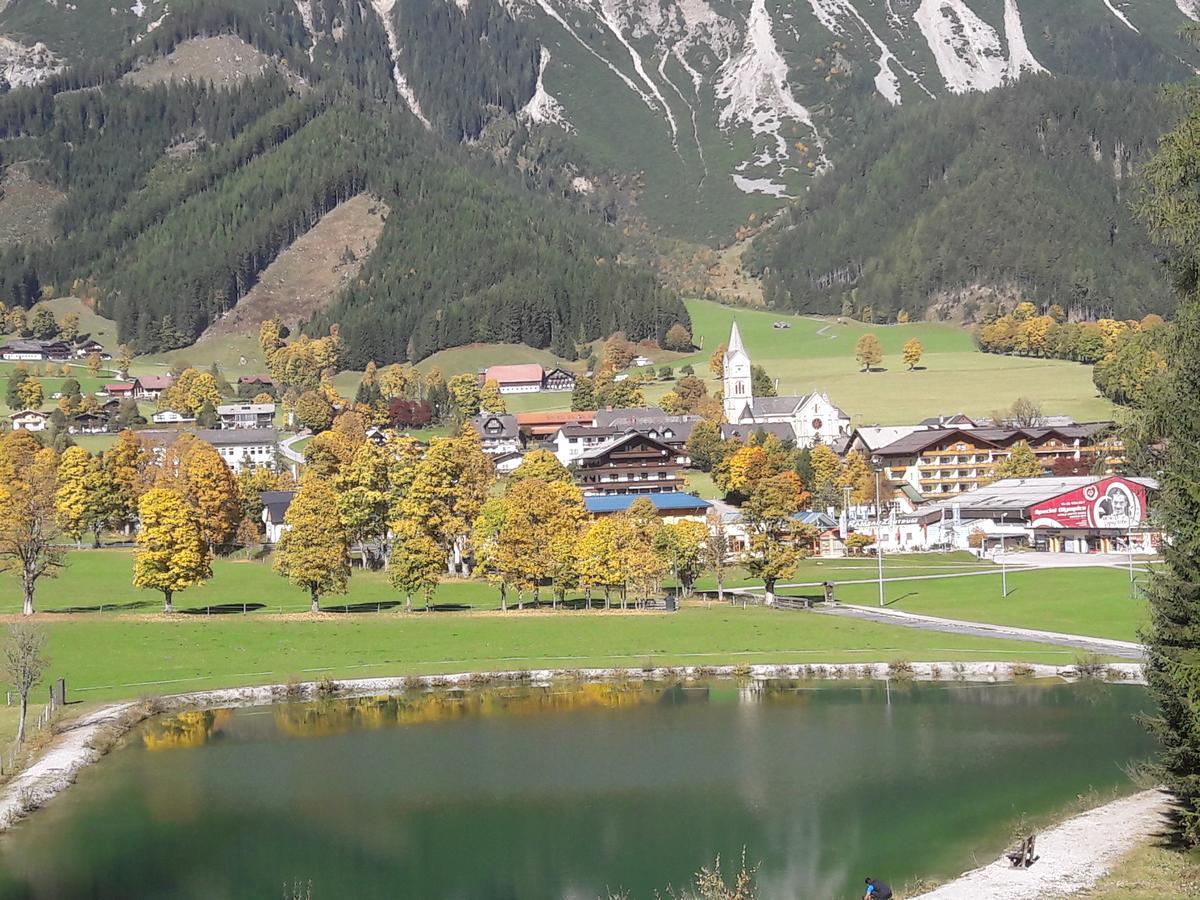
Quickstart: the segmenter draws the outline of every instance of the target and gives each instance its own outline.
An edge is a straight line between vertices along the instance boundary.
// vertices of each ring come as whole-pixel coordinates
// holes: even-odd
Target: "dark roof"
[[[956,414],[934,416],[923,419],[918,424],[925,427],[930,428],[965,427],[972,427],[977,424],[974,420],[962,413],[954,413]]]
[[[605,427],[627,427],[636,424],[660,422],[671,417],[660,407],[641,407],[639,408],[622,408],[606,410],[597,410],[595,414],[595,425]]]
[[[560,427],[558,431],[568,438],[575,437],[610,438],[617,434],[623,433],[623,429],[607,426],[593,426],[585,424],[567,424]]]
[[[636,431],[631,430],[584,452],[580,460],[591,460],[598,459],[636,439],[640,439],[656,445],[663,450],[673,454],[677,452],[665,442]]]
[[[269,443],[275,443],[277,439],[277,432],[275,428],[248,428],[240,429],[209,429],[199,430],[195,433],[198,438],[216,446],[247,445]]]
[[[751,411],[753,416],[791,414],[803,404],[811,395],[795,396],[759,397],[753,398],[750,404]]]
[[[702,511],[712,507],[711,503],[694,495],[680,492],[665,492],[646,494],[617,494],[598,496],[589,496],[584,498],[585,508],[588,513],[612,513],[626,511],[637,499],[649,499],[659,512]]]
[[[510,414],[482,413],[472,418],[472,423],[475,429],[483,438],[502,439],[517,439],[519,435],[519,429],[516,417]],[[499,430],[489,430],[488,425],[499,426]]]
[[[762,424],[748,424],[738,425],[722,424],[721,429],[721,436],[724,441],[734,438],[744,441],[755,435],[773,435],[781,441],[795,441],[796,437],[793,426],[788,423],[766,423]]]
[[[259,384],[274,385],[274,381],[269,375],[259,374],[238,376],[238,384]]]
[[[269,519],[274,522],[282,522],[287,511],[295,495],[294,491],[261,491],[259,495],[264,508],[267,512]]]

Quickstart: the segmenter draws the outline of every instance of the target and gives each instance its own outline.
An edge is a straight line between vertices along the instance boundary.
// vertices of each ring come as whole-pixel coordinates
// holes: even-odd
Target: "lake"
[[[1060,812],[1082,794],[1131,790],[1125,767],[1150,755],[1152,743],[1132,717],[1149,704],[1143,688],[1095,683],[1015,684],[713,681],[709,682],[524,685],[187,713],[151,720],[79,777],[77,784],[0,840],[0,898],[280,898],[295,881],[311,886],[311,898],[479,898],[483,900],[591,899],[621,892],[639,899],[684,883],[719,855],[730,873],[746,852],[764,899],[859,897],[866,874],[900,885],[916,877],[947,877],[999,853],[1016,824]]]

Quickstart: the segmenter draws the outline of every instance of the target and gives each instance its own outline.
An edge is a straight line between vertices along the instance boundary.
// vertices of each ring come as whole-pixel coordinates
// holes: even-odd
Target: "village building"
[[[523,439],[528,444],[550,441],[561,426],[569,424],[594,424],[596,411],[553,411],[551,412],[524,412],[516,414],[517,423]]]
[[[574,390],[576,382],[576,376],[569,371],[561,368],[554,368],[545,372],[543,379],[543,390],[549,392],[570,392]]]
[[[38,410],[25,410],[10,415],[11,426],[13,431],[23,430],[33,432],[44,431],[48,425],[48,415]]]
[[[242,403],[240,404],[223,404],[216,406],[222,429],[267,428],[273,424],[276,411],[276,403]]]
[[[108,433],[111,429],[111,424],[109,416],[100,412],[84,412],[72,416],[68,421],[68,433],[75,434],[99,434]]]
[[[692,494],[680,492],[640,494],[613,494],[588,496],[584,498],[585,509],[588,514],[595,517],[627,512],[632,504],[639,499],[648,499],[654,506],[656,511],[663,521],[668,524],[685,520],[704,521],[713,504]]]
[[[511,365],[496,365],[488,367],[480,376],[480,382],[495,381],[501,394],[535,393],[542,391],[545,373],[541,364],[513,364]]]
[[[850,417],[823,394],[816,392],[801,396],[755,397],[753,393],[751,359],[743,343],[736,320],[732,326],[727,350],[723,358],[723,401],[727,423],[738,426],[785,424],[792,426],[796,446],[807,448],[819,443],[830,445],[850,432]]]
[[[472,425],[480,436],[483,451],[490,455],[517,453],[521,450],[521,438],[516,416],[510,414],[482,413],[472,419]]]
[[[152,414],[151,419],[154,424],[178,424],[194,422],[196,418],[182,411],[171,409],[163,409]]]
[[[563,465],[570,465],[589,451],[621,435],[635,432],[663,442],[672,448],[683,460],[685,466],[691,463],[687,453],[687,442],[696,423],[700,421],[700,417],[692,415],[670,415],[657,406],[596,411],[592,422],[584,424],[566,424],[560,427],[547,443]]]
[[[134,386],[134,382],[115,382],[104,385],[103,392],[110,397],[118,400],[133,397]]]
[[[285,523],[285,516],[295,495],[294,491],[260,491],[259,496],[263,507],[261,517],[265,527],[264,542],[273,545],[278,543],[287,527]]]
[[[1113,448],[1102,439],[1110,427],[1110,423],[1090,423],[1060,427],[1015,429],[978,427],[972,428],[931,429],[913,432],[873,451],[873,459],[883,467],[883,475],[893,482],[906,482],[927,498],[966,493],[992,481],[996,465],[1008,456],[1013,446],[1022,441],[1027,443],[1048,472],[1060,461],[1099,459],[1103,464],[1112,458]]]
[[[262,374],[240,375],[237,380],[237,391],[240,396],[254,396],[261,392],[275,393],[276,387],[275,383],[269,375]]]
[[[196,433],[198,438],[211,444],[217,451],[233,473],[237,474],[244,469],[257,467],[276,468],[278,449],[278,437],[276,429],[271,428],[202,429]]]
[[[574,390],[576,377],[573,373],[561,368],[545,369],[539,364],[492,365],[479,373],[480,384],[495,380],[501,394],[531,393],[544,391],[551,392],[568,392]]]
[[[511,475],[520,466],[524,459],[524,454],[517,451],[511,451],[498,454],[491,457],[493,465],[498,475]]]
[[[560,427],[550,440],[552,451],[563,466],[569,466],[588,452],[610,441],[619,434],[625,433],[620,429],[609,427],[602,427],[585,424],[568,424]]]
[[[133,379],[131,395],[136,399],[156,399],[175,382],[171,376],[138,376]]]
[[[664,442],[636,432],[628,432],[602,444],[583,454],[576,462],[576,475],[579,486],[585,495],[630,493],[645,494],[678,491],[684,482],[684,456]]]
[[[56,340],[50,341],[31,339],[16,339],[0,347],[0,358],[7,361],[65,361],[71,357],[71,349],[66,342]]]
[[[919,546],[986,551],[1025,544],[1036,550],[1073,553],[1155,553],[1161,541],[1161,534],[1150,524],[1150,505],[1158,483],[1152,479],[1114,476],[1051,477],[999,480],[967,495],[922,506],[915,517],[923,538]],[[885,538],[895,529],[883,524]]]
[[[112,355],[106,351],[103,345],[94,339],[86,338],[81,341],[76,341],[71,349],[72,355],[77,359],[84,359],[94,354],[98,355],[101,360],[112,360]]]

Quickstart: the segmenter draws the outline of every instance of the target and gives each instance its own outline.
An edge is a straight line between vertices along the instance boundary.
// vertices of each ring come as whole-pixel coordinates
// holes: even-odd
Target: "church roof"
[[[745,350],[736,319],[734,319],[732,323],[730,335],[727,348],[727,353],[741,352],[745,352]]]
[[[751,414],[756,417],[767,415],[789,415],[795,412],[811,395],[798,396],[754,397],[750,404]]]

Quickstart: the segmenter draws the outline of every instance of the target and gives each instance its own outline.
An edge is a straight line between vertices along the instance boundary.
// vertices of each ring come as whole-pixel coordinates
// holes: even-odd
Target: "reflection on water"
[[[745,848],[766,899],[851,897],[868,872],[900,883],[918,875],[949,875],[1001,849],[1013,818],[1047,813],[1090,789],[1111,790],[1124,785],[1123,765],[1148,753],[1149,741],[1131,718],[1146,703],[1143,690],[1125,686],[736,682],[512,685],[178,714],[149,722],[119,750],[83,774],[75,787],[0,842],[0,897],[256,898],[278,896],[283,883],[312,881],[315,899],[350,897],[481,898],[487,900],[604,898],[611,889],[646,898],[670,884],[679,885],[718,855],[732,864]]]

